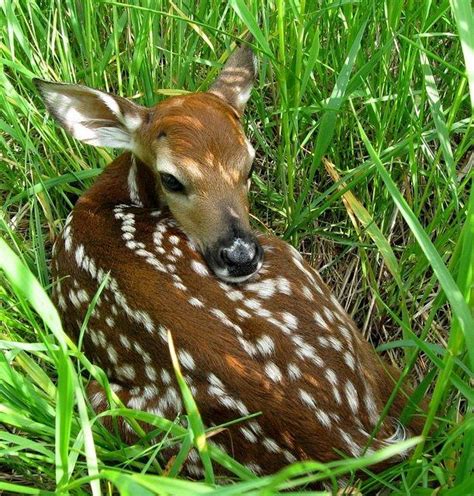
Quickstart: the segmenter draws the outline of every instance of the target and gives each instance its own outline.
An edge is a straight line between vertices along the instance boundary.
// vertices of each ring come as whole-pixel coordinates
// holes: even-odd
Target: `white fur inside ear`
[[[123,122],[125,126],[130,132],[134,132],[135,131],[141,126],[142,122],[142,121],[141,117],[137,114],[125,114],[123,121]]]
[[[104,103],[117,117],[121,117],[122,113],[118,104],[114,98],[107,94],[98,91],[94,92],[94,93],[98,95],[99,97]]]
[[[123,113],[117,101],[110,95],[96,90],[90,89],[82,95],[77,97],[67,93],[62,93],[60,89],[46,87],[43,94],[49,108],[73,137],[91,145],[104,147],[121,148],[129,150],[133,150],[133,134],[142,124],[142,118],[136,113]],[[101,103],[105,105],[103,115],[97,111]]]
[[[128,132],[117,127],[103,127],[92,130],[85,127],[90,133],[88,139],[83,139],[81,140],[91,145],[104,147],[117,148],[121,148],[129,150],[132,150],[133,146],[133,140]]]
[[[248,139],[247,141],[246,139],[246,143],[249,155],[253,161],[254,157],[255,158],[256,153],[254,148]]]
[[[240,90],[237,95],[237,103],[239,106],[243,106],[246,104],[250,97],[252,89],[252,85],[248,86],[248,87],[240,89]]]

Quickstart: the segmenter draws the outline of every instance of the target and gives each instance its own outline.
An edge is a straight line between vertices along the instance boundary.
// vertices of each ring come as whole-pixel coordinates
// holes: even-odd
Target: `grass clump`
[[[474,17],[468,0],[387,2],[353,1],[322,2],[244,1],[219,2],[111,1],[4,0],[0,5],[0,180],[1,191],[0,292],[0,490],[27,494],[112,492],[114,487],[124,494],[249,494],[301,493],[311,482],[324,480],[335,489],[337,478],[362,469],[368,478],[354,483],[363,494],[474,494],[473,343],[474,196],[473,192]],[[258,478],[216,448],[209,448],[206,481],[189,481],[179,477],[179,467],[195,440],[194,431],[172,421],[117,407],[111,413],[125,416],[130,423],[146,420],[164,434],[160,445],[147,438],[130,447],[100,426],[85,398],[83,377],[93,377],[107,387],[107,378],[70,342],[48,297],[50,248],[74,202],[113,157],[108,150],[93,150],[69,138],[48,118],[31,81],[33,77],[85,84],[133,98],[147,106],[174,92],[205,90],[237,39],[250,31],[260,60],[259,78],[246,115],[246,126],[257,151],[257,167],[251,195],[256,222],[291,242],[317,267],[368,338],[385,356],[419,381],[418,395],[431,394],[424,434],[409,459],[378,475],[371,474],[369,465],[392,453],[386,451],[366,458],[325,464],[298,463],[272,476]],[[158,461],[161,448],[175,442],[181,449],[173,465],[163,470]],[[225,465],[234,475],[233,484],[226,486],[213,478],[212,464]],[[192,398],[188,397],[188,414],[194,412]]]

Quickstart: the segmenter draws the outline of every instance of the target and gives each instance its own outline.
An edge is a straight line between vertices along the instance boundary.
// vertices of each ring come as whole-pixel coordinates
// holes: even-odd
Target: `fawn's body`
[[[259,412],[263,413],[249,422],[228,428],[212,438],[255,472],[269,473],[292,461],[312,458],[325,462],[339,457],[338,451],[354,457],[363,454],[395,383],[393,371],[383,364],[319,277],[293,248],[274,237],[255,234],[249,227],[247,192],[254,152],[239,121],[251,89],[255,68],[250,50],[241,47],[231,57],[209,92],[170,98],[149,109],[122,98],[77,85],[65,85],[36,81],[51,114],[75,137],[92,145],[117,147],[129,150],[109,166],[93,187],[80,198],[56,244],[53,259],[53,274],[56,279],[55,297],[67,330],[76,337],[92,298],[108,272],[111,276],[89,321],[83,342],[88,355],[104,368],[117,394],[127,406],[172,418],[184,410],[171,365],[167,336],[170,331],[177,349],[177,355],[207,427]],[[382,447],[410,434],[397,421],[406,400],[399,394],[369,449]],[[108,407],[103,393],[94,382],[89,389],[92,406],[99,411]],[[126,424],[121,423],[122,433],[129,441],[134,435]],[[200,468],[192,463],[188,469],[197,475]]]
[[[208,271],[202,258],[166,212],[159,210],[152,178],[144,164],[132,164],[130,154],[125,154],[117,159],[90,190],[79,200],[56,247],[53,268],[59,280],[55,295],[67,329],[77,335],[88,306],[106,272],[110,271],[110,279],[89,322],[84,342],[86,351],[107,373],[117,393],[128,406],[173,418],[183,410],[169,355],[165,332],[171,331],[183,371],[191,386],[205,423],[213,426],[256,412],[262,412],[261,416],[229,429],[212,438],[257,472],[271,472],[294,460],[311,458],[326,461],[338,458],[337,449],[352,457],[362,454],[395,384],[381,362],[319,277],[290,246],[274,237],[258,236],[266,255],[263,267],[250,281],[237,286],[221,282]],[[394,419],[399,416],[404,402],[398,397],[371,447],[378,448],[404,436]],[[94,383],[90,389],[92,404],[98,411],[107,408],[104,394]],[[130,199],[130,176],[137,182]],[[134,438],[127,426],[123,425],[125,438]]]

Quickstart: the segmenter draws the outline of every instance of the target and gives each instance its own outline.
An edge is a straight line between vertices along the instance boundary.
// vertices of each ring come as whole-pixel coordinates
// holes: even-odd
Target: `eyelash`
[[[177,179],[173,175],[166,173],[161,173],[160,175],[163,188],[170,192],[177,193],[183,193],[185,189],[184,185]]]

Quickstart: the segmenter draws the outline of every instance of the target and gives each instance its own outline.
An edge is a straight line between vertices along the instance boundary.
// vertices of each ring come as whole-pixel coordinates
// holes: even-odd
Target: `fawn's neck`
[[[112,207],[119,204],[130,204],[146,208],[156,208],[160,206],[160,202],[156,187],[155,177],[148,167],[131,153],[127,152],[116,158],[112,163],[107,166],[105,170],[91,188],[82,195],[78,201],[77,208],[81,208],[94,209],[104,207]]]

